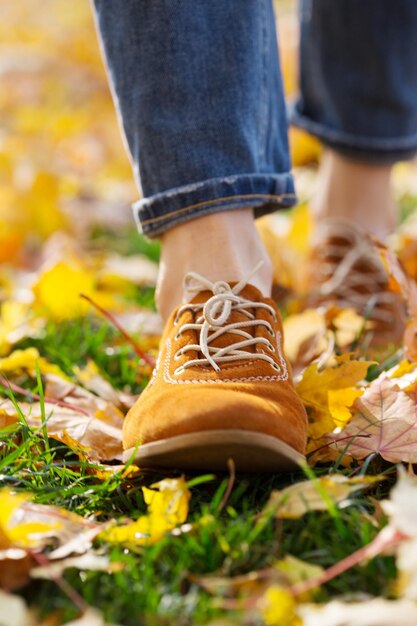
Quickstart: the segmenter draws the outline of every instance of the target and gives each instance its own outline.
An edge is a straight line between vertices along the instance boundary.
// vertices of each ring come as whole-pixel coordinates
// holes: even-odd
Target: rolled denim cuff
[[[287,208],[293,206],[297,199],[295,194],[293,178],[289,172],[280,174],[245,174],[211,179],[168,190],[140,200],[132,205],[134,216],[140,230],[150,238],[156,237],[176,225],[208,214],[243,208],[254,208],[255,218],[274,211],[280,208]]]
[[[299,102],[289,105],[289,120],[290,124],[306,131],[319,139],[322,143],[349,158],[372,164],[391,164],[413,158],[417,152],[417,134],[399,137],[383,137],[367,136],[349,133],[329,126],[322,122],[318,122],[299,109]]]

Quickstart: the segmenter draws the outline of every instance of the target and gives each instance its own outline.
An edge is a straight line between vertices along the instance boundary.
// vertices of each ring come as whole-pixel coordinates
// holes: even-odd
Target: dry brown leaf
[[[303,620],[303,626],[414,626],[417,622],[417,604],[407,599],[397,600],[386,600],[382,598],[374,598],[361,602],[345,602],[338,600],[334,600],[325,605],[300,605],[298,611]]]
[[[45,406],[47,431],[49,436],[67,444],[73,440],[82,445],[91,461],[122,460],[122,429],[92,415],[88,416],[75,408],[71,409],[46,402]],[[19,407],[30,427],[40,430],[42,426],[42,412],[40,403],[19,403]],[[14,419],[18,420],[19,416],[13,403],[7,400],[2,402],[0,406],[0,416],[8,420]]]
[[[121,428],[124,420],[124,415],[112,402],[100,397],[84,388],[79,386],[74,383],[54,374],[45,374],[46,385],[45,390],[45,397],[56,400],[63,400],[70,405],[74,405],[74,409],[82,408],[98,419],[117,428]]]
[[[38,623],[33,614],[28,608],[23,599],[18,596],[10,594],[0,590],[0,626],[37,626]]]
[[[91,547],[91,543],[103,526],[58,507],[33,503],[29,495],[25,494],[16,494],[4,488],[0,493],[0,527],[2,531],[2,536],[6,538],[8,545],[4,553],[7,559],[11,554],[6,552],[9,548],[41,550],[47,546],[56,548],[49,554],[49,558],[62,558],[72,553],[82,554]]]
[[[29,580],[29,574],[34,564],[32,557],[24,550],[19,548],[8,547],[10,548],[0,550],[0,588],[8,591],[12,591],[20,588],[27,584]]]
[[[380,454],[384,459],[393,463],[404,462],[417,463],[417,414],[416,403],[404,392],[387,377],[385,372],[367,388],[361,398],[357,399],[355,403],[355,415],[341,434],[332,436],[338,449],[343,450],[348,445],[347,453],[357,459],[363,459],[372,454]]]
[[[346,503],[350,495],[356,491],[370,487],[376,482],[382,480],[381,476],[347,477],[339,474],[325,476],[315,479],[298,482],[280,491],[273,491],[266,506],[266,510],[274,510],[276,517],[280,519],[296,519],[311,511],[327,511],[330,505]]]
[[[88,390],[94,393],[100,398],[113,404],[118,408],[123,410],[130,409],[133,405],[137,397],[127,393],[117,390],[101,375],[97,366],[94,361],[89,360],[86,366],[82,368],[74,366],[73,370],[80,383]]]
[[[111,562],[107,556],[99,555],[91,551],[76,557],[69,557],[62,560],[50,562],[46,565],[32,568],[30,574],[31,578],[35,578],[51,580],[55,580],[57,576],[61,575],[66,569],[73,568],[86,571],[104,571],[112,573],[120,571],[124,568],[124,563]]]

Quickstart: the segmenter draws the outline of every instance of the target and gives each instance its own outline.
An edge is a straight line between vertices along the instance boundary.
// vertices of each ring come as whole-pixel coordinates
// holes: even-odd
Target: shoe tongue
[[[212,341],[209,345],[218,348],[222,348],[245,340],[244,336],[229,332],[227,333],[221,333],[219,337]],[[258,289],[251,285],[246,285],[237,295],[243,299],[252,302],[260,301],[262,297]],[[244,313],[232,309],[231,313],[223,326],[230,324],[241,322],[245,322],[252,318]],[[207,290],[198,293],[190,303],[206,303],[213,295],[212,291]],[[256,333],[256,326],[244,328],[242,330],[254,337]],[[248,308],[247,311],[255,317],[257,313],[257,308]],[[255,352],[256,346],[249,346],[243,349],[248,352]],[[209,333],[209,337],[216,331],[219,327],[214,327]],[[232,365],[238,365],[241,361],[233,361]],[[196,343],[199,343],[199,337],[197,332]],[[232,287],[237,283],[229,283]],[[203,314],[201,311],[196,317]],[[199,358],[204,358],[201,353]]]

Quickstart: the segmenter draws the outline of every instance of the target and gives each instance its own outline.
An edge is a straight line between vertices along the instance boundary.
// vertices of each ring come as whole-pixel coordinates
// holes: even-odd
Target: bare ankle
[[[391,165],[373,165],[347,159],[331,150],[327,150],[323,156],[319,174],[317,192],[311,204],[312,210],[318,225],[329,218],[342,220],[348,222],[365,233],[384,239],[395,230],[396,222],[396,209],[391,190]]]
[[[171,229],[162,236],[162,251],[156,297],[158,309],[165,320],[175,307],[188,297],[183,290],[183,279],[188,272],[193,271],[201,274],[212,281],[222,280],[235,281],[246,277],[258,262],[262,259],[263,265],[250,282],[260,289],[264,296],[270,295],[273,274],[271,261],[260,239],[254,221],[252,209],[239,209],[222,213],[217,213],[192,220]]]

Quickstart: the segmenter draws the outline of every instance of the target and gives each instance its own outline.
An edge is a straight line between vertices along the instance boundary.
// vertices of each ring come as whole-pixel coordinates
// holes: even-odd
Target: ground
[[[417,369],[415,346],[416,209],[415,164],[398,165],[393,178],[402,221],[389,250],[380,249],[394,291],[408,306],[408,334],[395,344],[390,337],[375,351],[365,340],[366,321],[352,312],[307,310],[299,271],[309,255],[308,236],[312,225],[307,208],[321,149],[304,135],[291,136],[298,186],[303,201],[296,209],[261,221],[259,228],[273,259],[277,294],[287,330],[287,347],[310,422],[308,466],[291,475],[235,475],[232,465],[228,474],[182,475],[178,472],[153,473],[121,462],[120,430],[124,414],[148,381],[157,350],[160,325],[153,301],[159,246],[136,233],[128,207],[138,196],[118,129],[96,40],[89,6],[84,1],[46,0],[41,11],[34,0],[2,8],[0,64],[4,87],[0,95],[2,130],[0,149],[0,380],[1,386],[0,429],[0,626],[56,625],[71,622],[93,626],[104,623],[125,625],[260,624],[292,626],[321,624],[335,597],[342,602],[326,625],[354,624],[349,600],[366,613],[369,625],[391,624],[391,607],[403,625],[417,623],[414,506],[417,488],[411,465],[417,461],[415,440]],[[294,45],[292,16],[283,13],[284,71],[291,90]],[[403,259],[401,267],[392,249]]]

